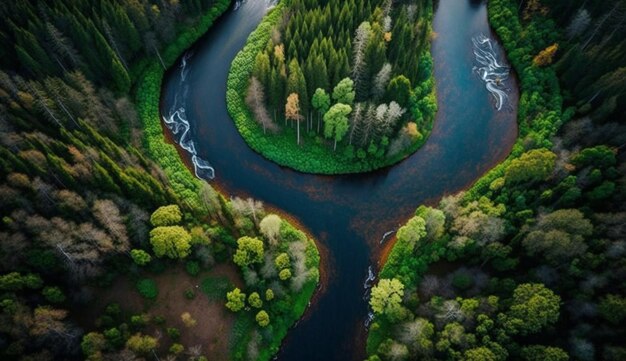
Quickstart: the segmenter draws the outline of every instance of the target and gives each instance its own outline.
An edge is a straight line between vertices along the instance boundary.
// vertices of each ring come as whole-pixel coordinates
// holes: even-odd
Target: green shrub
[[[185,290],[184,293],[185,298],[189,299],[190,300],[194,299],[196,295],[195,292],[191,289],[187,289],[189,290]]]
[[[472,287],[473,283],[474,283],[472,277],[466,273],[464,272],[457,272],[453,277],[452,281],[452,285],[458,289],[462,290],[466,290]]]
[[[185,268],[188,274],[195,277],[196,276],[200,273],[201,270],[200,265],[197,261],[188,261]]]
[[[155,281],[151,279],[143,279],[139,281],[138,281],[136,286],[139,293],[144,297],[148,299],[154,299],[156,298],[158,294],[158,290],[157,285]]]
[[[64,302],[66,298],[64,294],[60,288],[56,287],[45,287],[42,292],[43,296],[51,303],[60,303]]]
[[[171,327],[170,327],[166,329],[166,331],[169,337],[174,341],[178,341],[180,338],[180,333],[179,329]]]

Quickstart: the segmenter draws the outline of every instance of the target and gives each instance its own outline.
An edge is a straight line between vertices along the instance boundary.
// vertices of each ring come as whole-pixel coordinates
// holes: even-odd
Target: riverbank
[[[172,144],[169,130],[162,126],[159,108],[159,102],[161,91],[161,85],[166,72],[158,63],[139,65],[135,96],[137,107],[144,126],[144,145],[151,158],[161,165],[169,182],[174,194],[196,214],[202,213],[202,202],[200,194],[204,181],[193,176],[193,169],[187,158],[187,154]],[[210,13],[202,17],[199,25],[188,31],[184,31],[162,55],[165,65],[170,68],[181,55],[211,28],[215,21],[230,8],[230,0],[221,0]],[[271,340],[271,347],[259,353],[258,360],[268,360],[275,354],[289,327],[295,323],[304,313],[308,306],[313,295],[318,288],[319,276],[304,285],[302,290],[293,301],[293,314],[297,314],[295,319],[281,320],[281,326],[277,326],[274,330],[275,337]],[[239,313],[235,320],[233,332],[223,332],[221,337],[234,337],[229,340],[231,359],[241,359],[247,352],[246,348],[249,341],[252,333],[256,329],[255,322],[251,322]],[[310,242],[311,251],[307,253],[307,265],[320,271],[320,258],[317,243],[310,233],[307,237]],[[323,270],[319,273],[326,278],[328,273]]]
[[[243,139],[253,150],[267,159],[281,165],[303,173],[322,174],[344,174],[368,172],[394,165],[409,157],[425,144],[433,128],[436,110],[436,93],[432,68],[427,79],[417,84],[413,90],[416,97],[421,95],[422,99],[412,99],[411,109],[406,109],[414,116],[423,115],[417,137],[405,148],[393,155],[378,154],[375,148],[382,148],[384,145],[373,145],[366,149],[358,149],[351,145],[342,150],[334,151],[331,143],[312,131],[308,133],[303,130],[300,145],[296,141],[298,130],[292,127],[283,127],[277,134],[268,133],[255,119],[247,105],[245,99],[256,56],[267,44],[274,27],[279,21],[283,12],[288,10],[282,0],[263,20],[256,30],[249,37],[245,46],[234,59],[228,76],[227,93],[227,105],[228,111]],[[420,67],[424,64],[433,64],[430,46],[432,30],[432,7],[426,10],[425,29],[429,30],[421,39],[426,44],[420,53]]]
[[[514,160],[518,160],[527,149],[524,143],[530,136],[541,145],[547,146],[551,144],[549,138],[554,135],[560,121],[555,118],[556,124],[551,122],[531,121],[528,115],[532,114],[540,121],[542,117],[561,115],[560,103],[553,99],[558,99],[558,85],[544,88],[553,91],[547,93],[551,96],[546,101],[533,104],[528,102],[531,90],[541,86],[543,82],[555,80],[554,70],[549,68],[539,69],[531,66],[524,51],[530,51],[521,44],[517,44],[511,36],[515,29],[522,29],[515,12],[503,12],[511,4],[506,0],[489,1],[489,18],[490,26],[501,40],[508,54],[516,54],[510,58],[514,74],[521,74],[520,81],[521,97],[518,120],[520,131],[511,154],[467,188],[460,200],[462,204],[481,202],[484,207],[495,206],[492,202],[494,195],[504,183],[504,177],[507,169]],[[379,277],[389,279],[394,278],[405,280],[403,289],[420,294],[417,290],[424,276],[428,271],[430,266],[437,261],[452,262],[468,255],[464,249],[454,245],[452,236],[444,230],[442,236],[431,243],[419,242],[416,250],[405,243],[399,242],[390,247],[386,247],[379,258],[382,265]],[[385,342],[394,342],[392,332],[396,325],[381,315],[376,317],[368,337],[368,356],[386,352],[381,345]],[[436,351],[425,346],[419,352],[444,352],[448,349],[437,347]],[[539,79],[529,75],[533,72],[543,72],[545,77]],[[412,266],[406,269],[398,266],[399,259]],[[403,301],[403,307],[412,308]],[[446,220],[446,224],[456,220]],[[498,179],[503,184],[498,186]],[[433,337],[432,332],[428,337]],[[543,108],[547,104],[551,106]]]

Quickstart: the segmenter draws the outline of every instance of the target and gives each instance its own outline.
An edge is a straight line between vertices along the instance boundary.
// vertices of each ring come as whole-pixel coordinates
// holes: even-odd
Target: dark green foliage
[[[42,295],[51,303],[60,303],[64,302],[66,298],[63,292],[60,288],[56,287],[45,287],[42,291]]]
[[[222,300],[226,298],[226,293],[234,287],[227,277],[220,277],[218,278],[214,277],[210,277],[202,280],[200,287],[201,291],[207,295],[209,299],[214,300]]]
[[[187,261],[185,265],[185,269],[189,275],[193,276],[197,276],[200,272],[201,271],[200,264],[196,261]]]
[[[143,279],[139,281],[138,281],[136,285],[138,292],[144,297],[148,299],[154,299],[157,297],[158,293],[158,289],[155,281],[151,279]]]

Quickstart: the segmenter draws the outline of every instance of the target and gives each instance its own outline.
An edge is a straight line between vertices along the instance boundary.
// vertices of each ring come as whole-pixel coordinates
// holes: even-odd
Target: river
[[[250,0],[232,8],[186,53],[185,82],[181,82],[181,66],[175,66],[167,73],[162,91],[161,110],[166,116],[176,104],[182,105],[190,125],[190,137],[194,142],[198,156],[210,162],[215,171],[215,183],[228,195],[254,197],[297,217],[329,251],[329,281],[322,285],[322,293],[303,319],[289,334],[278,356],[279,360],[355,360],[364,358],[365,321],[368,311],[364,285],[370,265],[375,268],[382,247],[381,240],[386,232],[394,230],[408,219],[419,204],[436,204],[441,197],[464,189],[508,155],[517,135],[516,113],[518,97],[516,79],[510,78],[508,85],[511,89],[507,105],[497,112],[493,99],[482,80],[473,69],[476,64],[472,47],[472,37],[482,34],[494,37],[488,25],[485,2],[469,0],[438,0],[434,22],[435,36],[432,45],[439,108],[432,133],[424,147],[402,162],[392,167],[367,174],[338,176],[321,176],[304,174],[276,165],[251,150],[238,133],[226,109],[226,81],[231,61],[244,44],[247,37],[260,21],[269,6],[267,0]],[[503,55],[496,45],[496,51],[502,60]]]

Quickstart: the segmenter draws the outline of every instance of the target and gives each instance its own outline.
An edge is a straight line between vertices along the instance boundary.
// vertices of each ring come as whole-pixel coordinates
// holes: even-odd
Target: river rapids
[[[504,65],[498,61],[496,52],[493,47],[492,40],[483,34],[481,34],[472,38],[474,55],[478,64],[473,69],[485,83],[487,89],[494,97],[496,110],[500,111],[508,98],[508,89],[505,83],[509,76],[510,70],[508,66]]]

